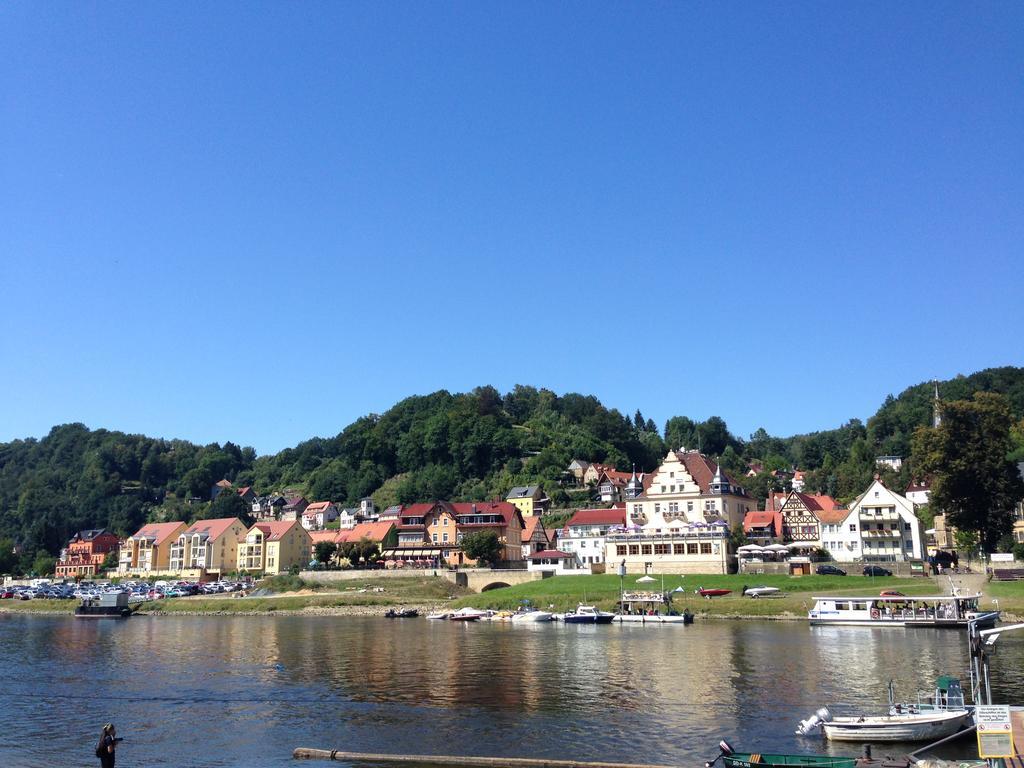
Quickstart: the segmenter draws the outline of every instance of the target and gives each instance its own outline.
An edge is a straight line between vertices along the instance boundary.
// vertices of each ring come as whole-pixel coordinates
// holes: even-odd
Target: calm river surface
[[[125,622],[85,622],[63,617],[0,616],[0,692],[5,738],[0,739],[0,764],[5,766],[96,765],[92,751],[101,724],[112,720],[126,740],[118,752],[118,766],[284,766],[297,746],[363,751],[576,758],[701,766],[723,737],[740,749],[825,752],[824,741],[792,736],[796,722],[824,704],[838,710],[883,704],[890,677],[904,695],[930,686],[939,673],[959,674],[968,686],[966,643],[961,632],[810,627],[798,622],[715,622],[665,627],[470,624],[357,617],[135,617]],[[994,683],[1002,701],[1024,705],[1024,639],[1006,635],[994,660]],[[856,753],[856,745],[834,751]]]

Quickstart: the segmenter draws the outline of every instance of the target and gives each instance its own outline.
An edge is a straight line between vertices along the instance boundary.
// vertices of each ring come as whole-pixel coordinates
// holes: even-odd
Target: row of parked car
[[[893,575],[892,571],[883,567],[876,565],[866,565],[861,572],[865,576],[869,576],[880,577],[884,576],[888,577]],[[846,571],[834,565],[824,564],[817,567],[815,572],[819,575],[824,575],[843,576],[848,575]]]
[[[101,594],[116,593],[127,593],[131,602],[174,597],[182,597],[201,594],[206,595],[241,591],[247,586],[244,582],[224,581],[202,583],[182,581],[130,581],[114,585],[108,582],[95,582],[84,581],[77,584],[69,582],[61,583],[41,583],[33,585],[15,585],[8,587],[0,587],[0,599],[81,599],[98,598]]]

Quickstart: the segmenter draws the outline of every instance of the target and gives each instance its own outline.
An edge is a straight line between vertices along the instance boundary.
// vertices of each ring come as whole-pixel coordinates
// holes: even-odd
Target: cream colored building
[[[188,526],[183,522],[178,521],[163,523],[148,523],[121,545],[119,553],[118,575],[146,575],[156,572],[168,571],[169,567],[171,546]]]
[[[632,521],[640,525],[661,515],[666,521],[679,520],[692,524],[709,524],[717,520],[724,520],[729,529],[742,522],[747,512],[757,508],[757,504],[741,487],[737,485],[711,460],[699,452],[682,450],[669,452],[660,467],[643,480],[643,492],[631,499],[627,488],[626,508]]]
[[[169,571],[198,576],[213,573],[220,575],[235,571],[237,567],[238,540],[246,533],[246,527],[239,518],[223,518],[197,521],[179,535],[170,548]]]
[[[312,542],[310,535],[296,519],[288,521],[259,522],[254,525],[240,538],[238,546],[237,571],[261,572],[270,575],[286,572],[293,566],[304,567],[309,563]]]

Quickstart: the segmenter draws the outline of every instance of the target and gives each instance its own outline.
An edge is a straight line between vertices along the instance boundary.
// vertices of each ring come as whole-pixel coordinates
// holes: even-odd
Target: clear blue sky
[[[418,3],[9,3],[0,6],[0,440],[44,435],[53,424],[69,422],[202,442],[233,440],[267,454],[314,435],[333,435],[359,415],[382,411],[407,395],[521,383],[596,395],[609,406],[655,418],[720,415],[743,438],[760,426],[780,435],[825,428],[873,413],[886,395],[931,378],[1024,361],[1024,5],[1017,3]]]

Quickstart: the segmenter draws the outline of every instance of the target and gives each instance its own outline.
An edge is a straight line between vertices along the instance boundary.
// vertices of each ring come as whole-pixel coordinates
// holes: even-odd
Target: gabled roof
[[[342,532],[335,530],[325,530],[321,531],[310,531],[309,535],[314,545],[321,542],[338,543],[343,540],[340,538]]]
[[[682,454],[681,460],[687,471],[694,479],[700,487],[702,493],[707,493],[716,473],[719,469],[719,465],[697,451]],[[722,470],[721,474],[724,480],[730,484],[733,495],[746,495],[745,491],[726,471]]]
[[[781,535],[782,529],[782,524],[781,513],[777,511],[768,510],[764,511],[751,511],[746,514],[743,521],[743,529],[745,533],[749,533],[755,528],[763,528],[770,525],[773,528],[772,535],[777,536]]]
[[[328,507],[332,505],[332,502],[328,501],[323,501],[321,502],[315,502],[308,504],[305,510],[305,514],[309,515],[313,515],[319,512],[326,511]]]
[[[199,520],[193,523],[189,528],[184,531],[184,535],[200,534],[204,533],[208,535],[210,539],[215,539],[219,537],[231,528],[233,524],[242,522],[237,518],[222,518],[216,519]]]
[[[72,541],[76,540],[89,542],[102,535],[114,536],[115,535],[103,529],[88,529],[79,531],[72,537]]]
[[[340,532],[337,541],[339,542],[356,542],[365,539],[378,543],[383,542],[395,527],[394,523],[389,521],[382,522],[366,522],[358,524],[350,530]]]
[[[541,524],[541,518],[538,516],[532,516],[524,519],[524,527],[521,535],[521,539],[524,543],[530,540],[538,531],[547,538],[545,530]]]
[[[244,486],[246,487],[239,488],[237,492],[240,496],[244,496],[245,495],[252,490],[251,486]]]
[[[223,479],[215,483],[215,486],[223,489],[232,488],[232,483],[225,479]]]
[[[152,539],[155,547],[162,544],[178,531],[179,528],[185,525],[181,520],[176,522],[158,523],[150,523],[142,527],[132,538],[135,539]]]
[[[556,550],[542,550],[529,556],[529,560],[548,559],[574,559],[576,555]]]
[[[602,472],[598,482],[600,485],[602,481],[606,480],[610,482],[614,485],[619,485],[624,486],[628,483],[632,476],[632,472],[620,472],[614,469],[607,469]]]
[[[512,499],[531,498],[539,491],[539,486],[535,485],[531,485],[529,486],[517,486],[512,488],[509,492],[506,498],[508,500]]]
[[[616,506],[609,509],[592,509],[578,510],[566,524],[566,527],[579,526],[606,525],[626,525],[626,510],[624,506]]]
[[[246,535],[254,529],[258,529],[263,532],[266,541],[276,541],[281,539],[292,527],[296,527],[308,535],[304,528],[296,521],[276,521],[258,522],[240,537],[240,541],[244,541]]]

